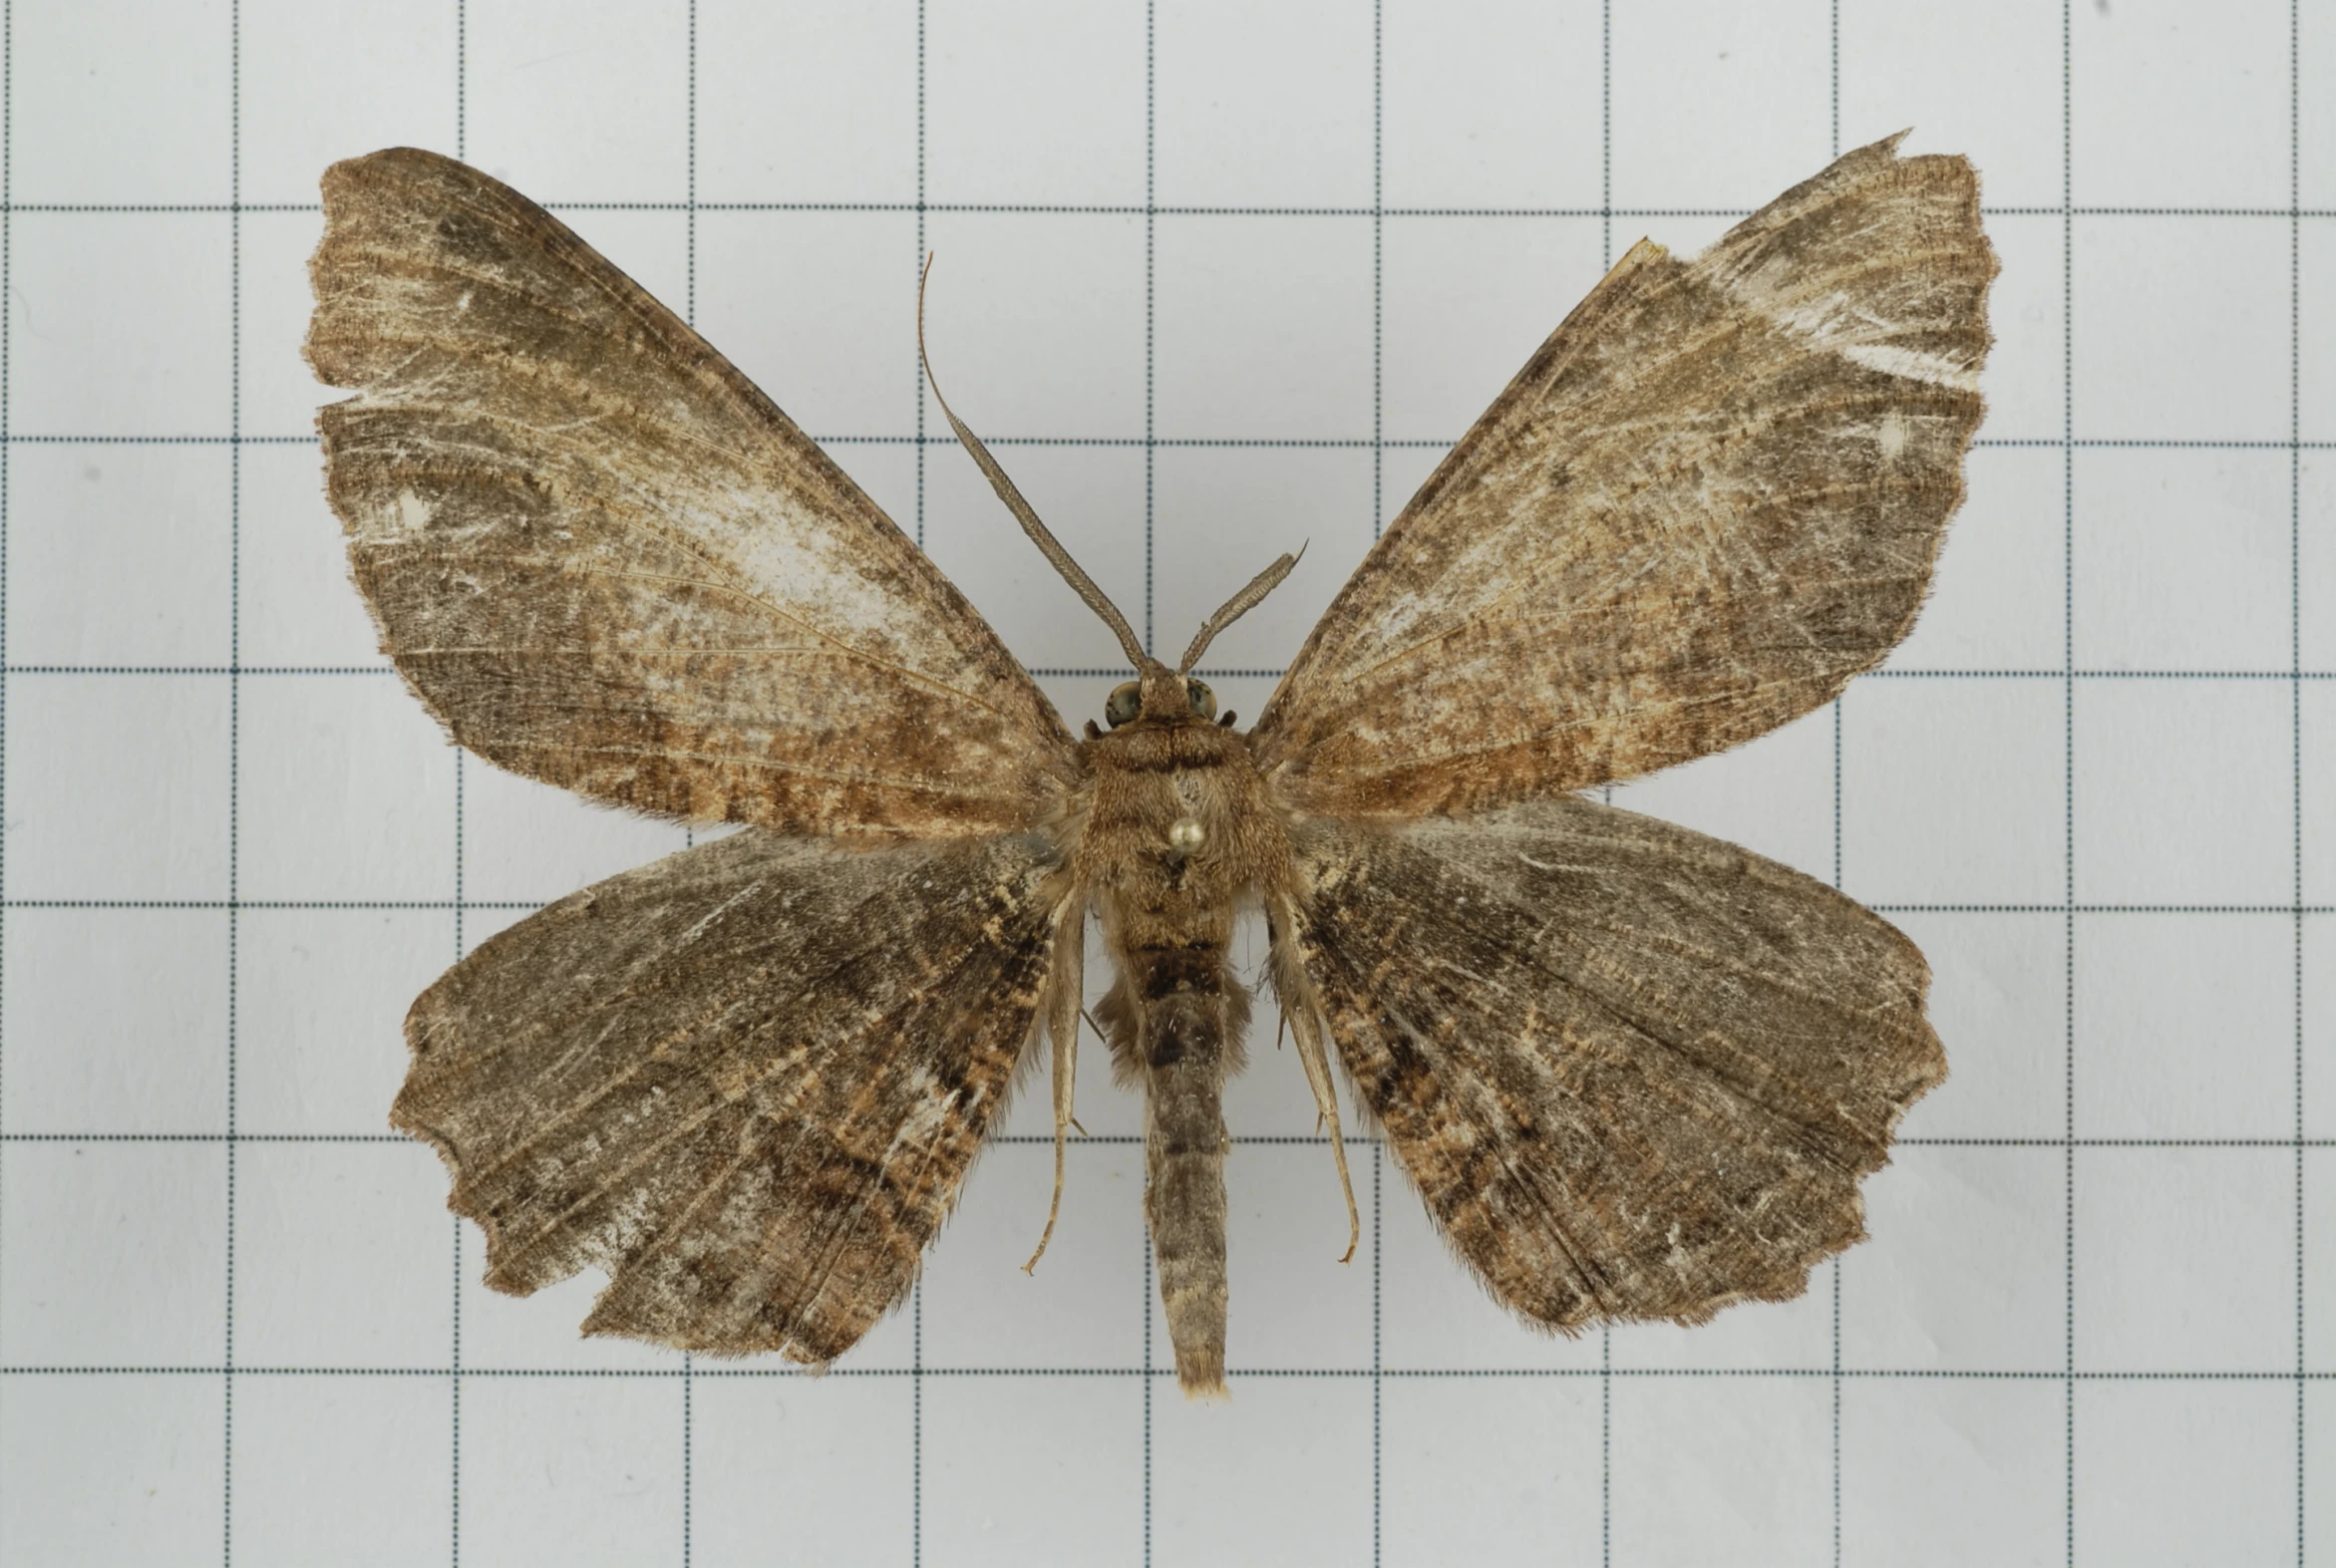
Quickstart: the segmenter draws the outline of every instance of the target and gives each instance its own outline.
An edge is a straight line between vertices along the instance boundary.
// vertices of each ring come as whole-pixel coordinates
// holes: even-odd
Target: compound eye
[[[1137,718],[1141,710],[1141,685],[1135,681],[1119,685],[1111,694],[1106,705],[1106,720],[1113,729],[1121,727]]]
[[[1216,702],[1213,692],[1206,684],[1194,679],[1187,679],[1187,694],[1193,713],[1204,720],[1213,720],[1216,714]]]

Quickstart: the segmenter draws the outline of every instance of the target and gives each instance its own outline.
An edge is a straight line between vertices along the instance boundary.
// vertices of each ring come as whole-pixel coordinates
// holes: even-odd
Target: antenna
[[[1159,664],[1145,650],[1120,611],[1054,537],[975,434],[953,413],[939,389],[925,349],[923,329],[923,294],[934,257],[930,252],[920,278],[917,311],[917,331],[920,359],[933,392],[958,439],[990,481],[993,488],[1051,564],[1114,633],[1137,671],[1144,672]]]

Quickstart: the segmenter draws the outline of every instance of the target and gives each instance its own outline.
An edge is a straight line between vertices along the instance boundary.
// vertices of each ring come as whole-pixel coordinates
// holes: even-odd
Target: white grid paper
[[[1773,3],[886,5],[48,2],[5,5],[0,173],[0,1557],[11,1563],[282,1562],[2281,1563],[2325,1557],[2336,1299],[2336,367],[2325,346],[2336,275],[2336,23],[2300,5]],[[1089,1073],[1062,1228],[1035,1282],[1020,1276],[1048,1183],[1044,1096],[1027,1096],[975,1174],[913,1302],[824,1379],[573,1338],[592,1280],[513,1302],[487,1294],[434,1155],[383,1130],[406,1001],[457,953],[540,903],[684,840],[457,759],[382,665],[320,498],[300,338],[323,163],[398,141],[462,154],[548,204],[736,358],[934,553],[1077,722],[1116,678],[1110,641],[1017,537],[924,400],[908,316],[919,258],[938,247],[931,338],[962,407],[1107,589],[1169,645],[1273,551],[1310,538],[1306,568],[1216,650],[1212,682],[1246,715],[1374,533],[1541,336],[1640,231],[1690,249],[1844,148],[1914,123],[1917,147],[1972,154],[2001,255],[1987,423],[1923,624],[1839,705],[1749,747],[1614,793],[1839,881],[1925,945],[1954,1077],[1909,1116],[1894,1165],[1867,1184],[1872,1235],[1793,1305],[1736,1309],[1708,1327],[1539,1340],[1484,1303],[1369,1140],[1355,1143],[1368,1224],[1354,1265],[1300,1076],[1267,1047],[1232,1094],[1232,1405],[1198,1410],[1174,1398],[1142,1228],[1134,1101]]]

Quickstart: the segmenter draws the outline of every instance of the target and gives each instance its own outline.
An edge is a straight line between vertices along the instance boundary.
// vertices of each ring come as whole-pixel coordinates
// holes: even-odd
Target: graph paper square
[[[2298,235],[2296,307],[2298,336],[2317,342],[2329,341],[2336,332],[2336,236],[2323,225],[2314,225]],[[2336,367],[2327,363],[2324,356],[2306,356],[2298,364],[2297,421],[2300,438],[2321,443],[2336,441]],[[2305,454],[2304,461],[2313,468],[2325,469],[2325,454]]]
[[[229,456],[220,448],[92,448],[63,446],[29,449],[13,456],[8,476],[12,511],[41,521],[12,537],[9,615],[10,651],[28,664],[224,664],[230,650],[229,584],[233,555],[227,485]]]
[[[247,811],[238,829],[239,886],[246,896],[267,900],[334,900],[424,899],[442,895],[454,882],[455,756],[399,683],[384,679],[298,674],[253,683],[242,695],[239,728],[272,764],[238,783]],[[348,821],[326,820],[304,806],[319,797],[348,802]]]
[[[229,698],[224,680],[186,675],[58,676],[11,692],[6,717],[6,748],[15,765],[8,799],[10,893],[23,899],[216,899],[228,887]]]
[[[927,308],[927,344],[953,398],[975,429],[1005,435],[1045,432],[1062,439],[1124,440],[1142,435],[1145,409],[1146,305],[1143,223],[1125,213],[1050,213],[946,212],[927,218],[926,244],[946,261],[936,261]],[[937,404],[927,401],[926,426],[945,434],[948,428]],[[990,521],[994,500],[975,515]]]
[[[369,7],[31,4],[0,16],[0,1562],[2313,1562],[2328,1557],[2336,1181],[2336,403],[2323,298],[2336,283],[2336,30],[2318,8],[1696,3],[1205,6],[407,0]],[[576,1336],[597,1276],[514,1301],[485,1288],[480,1232],[447,1218],[439,1162],[386,1128],[413,994],[535,903],[690,839],[456,759],[382,662],[322,498],[300,341],[323,164],[392,142],[437,147],[513,180],[710,334],[961,584],[1073,724],[1100,711],[1121,655],[1017,537],[922,393],[912,333],[916,269],[937,247],[932,342],[953,397],[1158,649],[1277,550],[1310,541],[1298,576],[1210,653],[1219,702],[1253,718],[1314,616],[1470,420],[1617,252],[1643,233],[1688,252],[1838,151],[1912,125],[1909,150],[1971,153],[1999,255],[1986,425],[1920,629],[1842,702],[1747,749],[1613,793],[1842,882],[1922,944],[1951,1069],[1865,1191],[1872,1235],[1790,1305],[1732,1310],[1706,1329],[1535,1336],[1486,1300],[1350,1103],[1363,1236],[1355,1261],[1303,1076],[1262,1025],[1231,1093],[1234,1401],[1201,1411],[1176,1397],[1142,1229],[1139,1107],[1090,1052],[1062,1226],[1035,1278],[1022,1275],[1052,1180],[1047,1095],[1027,1081],[912,1297],[826,1379]]]
[[[2077,1417],[2100,1434],[2080,1459],[2075,1481],[2075,1529],[2109,1561],[2165,1560],[2238,1565],[2291,1563],[2295,1559],[2294,1490],[2278,1484],[2292,1473],[2297,1416],[2295,1388],[2253,1383],[2134,1383],[2089,1384],[2078,1391]]]
[[[1374,57],[1375,11],[1352,0],[1301,0],[1273,7],[1244,6],[1236,0],[1190,0],[1156,12],[1155,201],[1171,206],[1368,206],[1373,201],[1375,169],[1372,142],[1375,102],[1369,63]]]
[[[229,288],[230,232],[224,215],[214,212],[12,212],[10,276],[23,329],[11,333],[11,403],[29,416],[11,426],[25,433],[117,437],[180,436],[224,431],[231,417]]]
[[[683,1426],[682,1390],[679,1380],[551,1379],[483,1379],[465,1387],[463,1418],[476,1485],[466,1488],[463,1525],[468,1553],[491,1563],[641,1562],[661,1556],[681,1529],[683,1484],[682,1455],[673,1437]]]
[[[2288,256],[2264,242],[2260,218],[2196,215],[2147,217],[2113,213],[2072,219],[2075,263],[2100,280],[2077,294],[2072,336],[2086,347],[2073,361],[2072,411],[2077,433],[2083,438],[2283,441],[2289,436],[2291,332]]]
[[[378,667],[388,679],[388,662],[378,651],[378,635],[362,598],[351,590],[345,545],[337,527],[320,526],[317,505],[322,466],[314,444],[305,440],[279,445],[242,448],[238,461],[235,569],[237,601],[235,632],[244,661],[272,667]]]
[[[900,1562],[914,1555],[911,1433],[916,1418],[914,1386],[906,1378],[698,1378],[691,1392],[692,1540],[696,1559],[712,1564],[755,1563],[783,1551],[808,1563]],[[857,1509],[837,1509],[833,1500],[846,1495],[864,1501]],[[1031,1486],[1032,1475],[1014,1477],[1018,1490]]]
[[[462,97],[457,73],[459,14],[440,0],[370,0],[357,4],[319,5],[307,0],[237,0],[241,27],[251,36],[275,39],[289,58],[362,62],[362,69],[253,72],[240,90],[240,195],[247,202],[313,205],[317,173],[324,163],[384,146],[452,146]],[[213,18],[208,36],[217,36],[222,24]],[[217,103],[215,87],[206,102]]]
[[[1961,910],[1897,910],[1892,921],[1916,941],[1934,968],[1929,1013],[1942,1038],[1958,1042],[1948,1080],[1911,1109],[1904,1130],[1924,1136],[2055,1140],[2066,1126],[2068,1062],[2065,1007],[2069,986],[2069,921],[2057,911]]]
[[[1092,615],[1074,621],[1063,613],[1072,593],[1035,550],[1004,552],[992,527],[995,495],[973,464],[934,466],[928,459],[923,507],[927,551],[963,592],[1002,606],[992,625],[1037,668],[1114,670],[1124,659],[1109,628]],[[1093,577],[1118,604],[1143,606],[1147,579],[1142,556],[1118,555],[1110,542],[1142,531],[1148,495],[1146,455],[1139,446],[1077,445],[1022,448],[1014,458],[1016,482],[1035,506],[1067,519],[1059,535],[1067,548],[1099,555]],[[1259,564],[1271,558],[1261,546]],[[864,467],[855,451],[854,468]]]
[[[0,1193],[0,1244],[11,1264],[0,1280],[0,1353],[9,1363],[135,1366],[205,1365],[216,1355],[223,1331],[226,1222],[225,1149],[220,1143],[30,1142],[9,1147],[6,1191]]]
[[[1357,440],[1372,431],[1373,252],[1370,226],[1347,216],[1186,215],[1159,228],[1155,269],[1156,432],[1163,439],[1223,440],[1236,431],[1270,432],[1269,440]]]
[[[2292,587],[2292,492],[2287,453],[2261,450],[2163,449],[2127,452],[2087,451],[2076,462],[2073,552],[2086,564],[2075,580],[2072,635],[2077,658],[2087,669],[2275,669],[2288,657],[2291,632],[2285,612]]]
[[[2273,913],[2246,915],[2167,912],[2080,914],[2079,942],[2087,957],[2076,977],[2077,1038],[2075,1098],[2079,1134],[2099,1137],[2283,1138],[2295,1125],[2294,922]]]
[[[1143,1149],[1135,1143],[1075,1138],[1068,1151],[1063,1213],[1035,1274],[1020,1268],[1036,1247],[1047,1213],[1053,1170],[1052,1146],[1036,1141],[1001,1146],[984,1157],[982,1190],[968,1194],[924,1275],[923,1353],[937,1365],[994,1370],[1057,1366],[1100,1368],[1141,1364],[1146,1320],[1137,1308],[1150,1297],[1141,1252],[1126,1241],[1142,1223]]]
[[[2061,692],[2029,682],[1869,681],[1841,702],[1843,745],[1840,822],[1843,886],[1860,898],[1881,902],[2010,903],[2048,901],[2059,896],[2066,817],[2062,795],[2066,726]]]
[[[702,200],[725,202],[914,202],[918,195],[919,8],[912,0],[830,0],[779,7],[762,0],[698,0],[697,172]],[[802,156],[807,147],[821,150],[817,158]]]
[[[2284,205],[2288,195],[2290,125],[2287,85],[2292,8],[2280,0],[2236,0],[2207,14],[2172,5],[2072,8],[2069,37],[2072,73],[2087,85],[2086,111],[2072,122],[2071,165],[2077,201],[2089,204],[2141,207]]]
[[[2302,898],[2322,907],[2336,901],[2336,832],[2326,824],[2336,820],[2336,690],[2317,683],[2310,690],[2298,694],[2296,712],[2298,728],[2299,815],[2298,867]]]
[[[599,806],[566,791],[493,769],[465,764],[462,795],[465,826],[464,884],[466,897],[489,903],[540,904],[685,847],[689,834],[678,825]]]
[[[2057,1149],[1929,1146],[1905,1149],[1868,1187],[1867,1222],[1873,1240],[1841,1264],[1839,1343],[1843,1364],[1864,1369],[2030,1373],[2050,1372],[2062,1363],[2066,1329],[2058,1284],[2066,1265],[2066,1225],[2055,1203],[2065,1188],[2063,1161]],[[1956,1221],[1948,1238],[1917,1240],[1905,1229],[1908,1214],[1952,1215]]]
[[[1995,339],[1989,355],[1990,372],[1982,389],[1988,405],[1981,436],[1992,441],[2060,441],[2068,412],[2067,384],[2068,344],[2067,231],[2059,216],[2016,212],[1988,216],[1988,233],[2001,268],[1989,295],[1990,327]]]
[[[1156,510],[1169,517],[1203,519],[1240,542],[1236,548],[1183,546],[1171,528],[1155,554],[1152,573],[1155,622],[1163,628],[1196,627],[1225,598],[1225,578],[1261,568],[1279,552],[1307,552],[1284,585],[1212,643],[1206,657],[1210,668],[1273,670],[1298,646],[1342,585],[1339,569],[1313,561],[1356,558],[1372,542],[1375,475],[1371,452],[1354,448],[1271,447],[1246,449],[1194,448],[1165,450],[1155,459],[1152,491]],[[1219,707],[1257,714],[1272,683],[1268,678],[1253,695],[1241,696],[1230,681],[1217,682]]]
[[[723,344],[725,354],[808,429],[826,436],[896,436],[913,428],[917,398],[912,341],[890,375],[875,375],[868,363],[872,344],[897,343],[913,305],[917,260],[915,217],[903,212],[719,211],[698,218],[697,275],[699,329]],[[848,453],[855,478],[868,467],[857,450]]]
[[[1396,0],[1379,8],[1382,36],[1382,196],[1389,205],[1443,208],[1484,206],[1594,209],[1601,204],[1603,172],[1599,156],[1603,58],[1600,7],[1585,0],[1497,0],[1460,9],[1429,0]]]
[[[2336,1163],[2325,1146],[2306,1148],[2299,1188],[2303,1222],[2300,1240],[2304,1262],[2302,1282],[2305,1305],[2301,1318],[2302,1365],[2315,1372],[2336,1371],[2336,1257],[2327,1249],[2336,1243]]]
[[[1652,1377],[1617,1381],[1611,1393],[1611,1559],[1623,1562],[1685,1562],[1752,1567],[1784,1561],[1816,1561],[1827,1555],[1830,1536],[1825,1500],[1833,1479],[1823,1437],[1832,1427],[1832,1395],[1827,1383],[1808,1379],[1735,1379],[1716,1382]]]
[[[443,1379],[314,1376],[251,1379],[236,1391],[234,1441],[239,1480],[233,1502],[237,1562],[284,1568],[328,1562],[342,1568],[393,1568],[434,1559],[447,1551],[453,1528],[451,1494],[435,1484],[451,1464],[451,1392]],[[330,1510],[308,1506],[319,1495],[336,1499]]]
[[[1079,1541],[1078,1551],[1102,1561],[1132,1561],[1143,1555],[1143,1390],[1138,1380],[1026,1376],[938,1380],[923,1395],[923,1429],[930,1434],[923,1495],[931,1523],[934,1562],[1009,1565],[1060,1555],[1064,1539]],[[1156,1562],[1176,1559],[1156,1549]]]
[[[1834,815],[1829,797],[1835,758],[1835,718],[1821,712],[1793,722],[1745,746],[1615,788],[1611,802],[1731,840],[1821,878],[1832,878],[1836,850]]]
[[[221,1534],[222,1497],[220,1451],[224,1389],[218,1381],[147,1374],[85,1382],[67,1378],[12,1380],[7,1422],[0,1422],[0,1493],[20,1501],[0,1513],[0,1547],[11,1561],[161,1563],[206,1561]],[[23,1507],[21,1499],[39,1499],[38,1508]]]
[[[1247,1407],[1239,1424],[1213,1421],[1207,1408],[1174,1399],[1156,1400],[1153,1420],[1153,1561],[1161,1565],[1207,1565],[1228,1562],[1354,1562],[1368,1559],[1372,1521],[1363,1509],[1327,1506],[1330,1498],[1352,1495],[1352,1476],[1372,1469],[1372,1394],[1365,1381],[1300,1378],[1244,1379],[1237,1396]]]
[[[2073,1228],[2075,1265],[2082,1287],[2076,1293],[2077,1361],[2088,1370],[2277,1372],[2295,1360],[2295,1162],[2289,1150],[2243,1147],[2103,1147],[2082,1149],[2076,1157]]]
[[[942,203],[1083,203],[1142,206],[1146,198],[1147,158],[1145,14],[1133,8],[1057,3],[1036,5],[978,1],[934,9],[927,20],[925,106],[927,198]]]
[[[7,924],[5,961],[9,978],[0,1023],[10,1039],[5,1130],[14,1133],[74,1133],[107,1126],[127,1133],[225,1132],[225,1048],[230,1001],[227,918],[218,909],[64,909],[16,911]]]
[[[2275,904],[2293,897],[2296,820],[2292,768],[2294,736],[2292,695],[2264,682],[2134,681],[2093,683],[2078,696],[2072,720],[2075,769],[2072,789],[2089,828],[2078,834],[2073,854],[2075,888],[2082,899],[2149,903]]]
[[[2325,983],[2307,984],[2298,1016],[2299,1040],[2304,1067],[2303,1125],[2307,1137],[2325,1138],[2336,1125],[2336,997]],[[2299,967],[2308,978],[2336,974],[2336,915],[2322,912],[2308,915],[2302,921],[2298,947]]]
[[[1374,1210],[1382,1255],[1379,1320],[1383,1363],[1429,1373],[1551,1372],[1596,1375],[1607,1349],[1603,1337],[1513,1331],[1514,1319],[1495,1303],[1434,1229],[1422,1201],[1389,1170]]]
[[[1993,206],[2058,206],[2062,196],[2063,39],[2061,13],[2025,0],[1967,0],[1908,4],[1901,0],[1847,0],[1838,7],[1839,103],[1844,126],[1914,130],[1908,149],[1964,151],[1981,171],[1983,200]]]
[[[1395,1566],[1500,1561],[1513,1549],[1505,1520],[1533,1517],[1537,1559],[1556,1568],[1584,1568],[1601,1562],[1602,1411],[1595,1380],[1525,1380],[1485,1385],[1469,1380],[1423,1378],[1392,1381],[1385,1393],[1387,1440],[1382,1460],[1388,1497],[1382,1561]]]
[[[2065,1493],[2058,1463],[2065,1433],[2064,1400],[2050,1384],[2030,1381],[1858,1380],[1843,1384],[1841,1400],[1841,1559],[1925,1568],[2059,1563],[2065,1560]]]
[[[1451,217],[1397,221],[1385,228],[1381,262],[1393,308],[1384,312],[1382,421],[1387,437],[1447,445],[1482,413],[1489,400],[1484,388],[1502,386],[1546,336],[1527,324],[1557,321],[1605,272],[1603,223],[1596,217]]]
[[[501,0],[465,11],[465,121],[473,158],[496,175],[547,201],[665,201],[687,187],[690,161],[689,80],[691,49],[688,6],[675,0],[639,6],[582,7],[551,0]]]
[[[321,212],[303,211],[250,213],[242,218],[237,274],[237,308],[244,363],[239,380],[237,418],[243,430],[268,436],[301,437],[313,432],[318,384],[301,353],[307,327],[308,261],[323,231]]]
[[[1614,1368],[1663,1374],[1684,1370],[1736,1373],[1805,1369],[1825,1362],[1833,1340],[1834,1263],[1813,1269],[1809,1290],[1791,1302],[1748,1302],[1706,1326],[1716,1331],[1706,1334],[1668,1323],[1642,1323],[1617,1327],[1610,1332],[1607,1359]]]
[[[160,8],[126,0],[32,9],[11,28],[11,133],[44,154],[10,172],[12,200],[81,203],[179,203],[223,200],[229,193],[231,117],[223,112],[232,58],[228,0],[205,0]]]
[[[1829,149],[1830,24],[1824,0],[1788,0],[1756,9],[1715,0],[1650,0],[1615,10],[1611,26],[1612,198],[1624,206],[1731,208],[1747,212],[1826,162]],[[1872,132],[1876,137],[1902,128],[1895,122]]]
[[[236,1115],[241,1129],[261,1136],[385,1136],[386,1109],[403,1079],[405,1050],[400,1024],[414,996],[441,972],[456,950],[453,909],[280,908],[239,911],[236,980]]]
[[[452,1326],[452,1298],[441,1272],[446,1252],[446,1226],[429,1201],[443,1186],[444,1169],[431,1149],[399,1142],[285,1142],[258,1145],[239,1154],[235,1256],[238,1353],[254,1365],[425,1369],[444,1364]]]
[[[1966,462],[1967,501],[1956,522],[1956,548],[1940,559],[1927,600],[1912,632],[1884,664],[1885,670],[2039,670],[2060,664],[2065,649],[2067,541],[2059,535],[2070,488],[2061,453],[2040,448],[1990,447],[1973,450]]]

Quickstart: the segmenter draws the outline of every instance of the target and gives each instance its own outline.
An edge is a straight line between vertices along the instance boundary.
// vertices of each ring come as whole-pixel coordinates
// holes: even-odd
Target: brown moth
[[[1116,634],[1136,675],[1077,740],[979,615],[889,519],[745,376],[551,216],[489,176],[432,153],[391,149],[329,168],[307,357],[322,381],[357,393],[320,411],[329,494],[389,657],[456,742],[495,764],[634,811],[746,829],[596,884],[492,937],[416,1001],[394,1125],[435,1145],[453,1172],[451,1207],[486,1230],[490,1286],[520,1295],[594,1265],[609,1275],[583,1330],[826,1364],[905,1297],[1025,1055],[1051,1039],[1059,1205],[1091,910],[1116,974],[1097,1015],[1119,1073],[1145,1094],[1149,1218],[1181,1387],[1223,1393],[1226,1317],[1223,1081],[1240,1068],[1249,994],[1227,959],[1237,912],[1263,911],[1274,994],[1346,1179],[1333,1054],[1454,1248],[1499,1299],[1538,1326],[1704,1320],[1731,1302],[1795,1297],[1813,1265],[1862,1236],[1859,1180],[1884,1162],[1897,1118],[1944,1074],[1920,953],[1886,922],[1813,878],[1702,834],[1581,798],[1580,791],[1734,746],[1824,704],[1906,635],[1922,598],[1976,423],[1993,257],[1964,159],[1897,157],[1895,138],[1852,152],[1684,261],[1642,240],[1537,351],[1363,560],[1245,735],[1190,672],[1211,638],[1288,573],[1282,558],[1211,616],[1173,669],[1150,655],[962,422],[953,429],[1032,539]]]

